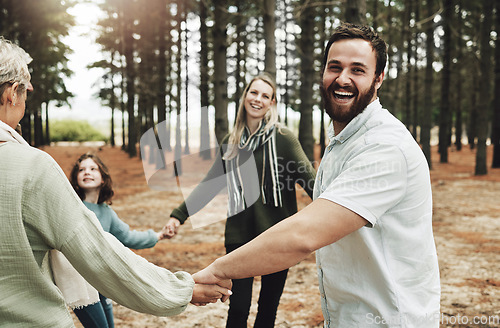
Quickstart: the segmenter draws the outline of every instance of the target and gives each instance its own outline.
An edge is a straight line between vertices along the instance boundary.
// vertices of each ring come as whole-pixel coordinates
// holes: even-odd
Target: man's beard
[[[339,105],[334,102],[332,98],[335,97],[334,92],[335,89],[341,89],[335,81],[325,90],[323,85],[321,85],[321,92],[324,102],[325,109],[326,113],[330,116],[333,121],[341,123],[348,123],[365,109],[370,103],[375,93],[375,79],[374,79],[367,93],[357,93],[356,98],[353,103],[348,110]],[[355,87],[345,90],[356,94],[357,90],[353,90]]]

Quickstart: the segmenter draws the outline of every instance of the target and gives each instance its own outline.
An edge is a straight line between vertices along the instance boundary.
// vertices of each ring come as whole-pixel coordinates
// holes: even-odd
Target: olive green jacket
[[[276,137],[276,145],[278,161],[278,167],[283,207],[276,207],[262,202],[262,194],[257,201],[243,211],[226,219],[225,230],[225,245],[243,244],[248,242],[273,225],[297,212],[296,184],[300,185],[311,198],[313,192],[316,173],[311,163],[306,156],[298,140],[288,128],[281,128],[281,133],[277,130]],[[228,188],[225,184],[212,185],[209,189],[204,182],[216,179],[220,173],[214,164],[203,180],[180,206],[172,211],[171,216],[178,219],[183,224],[189,216],[196,213],[188,213],[186,202],[191,204],[198,203],[200,209],[210,202],[223,188]],[[253,152],[259,179],[262,175],[263,153],[262,146]],[[228,135],[223,140],[222,144],[227,143]],[[217,158],[220,160],[221,146]]]

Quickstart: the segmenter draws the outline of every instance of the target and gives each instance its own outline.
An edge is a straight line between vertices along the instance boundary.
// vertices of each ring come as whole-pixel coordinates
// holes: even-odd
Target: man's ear
[[[383,82],[385,74],[384,70],[379,76],[375,78],[375,89],[378,90],[381,86]]]

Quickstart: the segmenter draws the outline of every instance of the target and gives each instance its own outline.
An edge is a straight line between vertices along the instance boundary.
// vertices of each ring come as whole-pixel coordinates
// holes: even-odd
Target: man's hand
[[[196,284],[200,284],[217,285],[223,289],[230,290],[232,286],[231,280],[223,277],[215,271],[212,264],[206,268],[196,273],[192,276]],[[222,296],[221,301],[224,302],[227,300],[232,293],[227,293]]]
[[[163,228],[161,232],[162,236],[162,239],[165,238],[169,239],[173,237],[177,234],[179,226],[180,226],[180,222],[178,219],[171,217],[167,223]]]
[[[220,286],[212,284],[212,285],[196,283],[193,290],[193,294],[192,299],[190,303],[199,306],[203,306],[209,303],[216,303],[220,299],[224,301],[232,294],[231,290]]]

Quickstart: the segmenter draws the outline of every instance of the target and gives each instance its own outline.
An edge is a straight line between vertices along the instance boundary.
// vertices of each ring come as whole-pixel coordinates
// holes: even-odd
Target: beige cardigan
[[[86,208],[73,190],[62,170],[48,154],[26,145],[11,142],[0,143],[0,296],[0,327],[74,327],[73,322],[61,293],[52,281],[48,254],[52,248],[62,252],[83,277],[103,294],[117,302],[136,311],[162,316],[174,315],[183,311],[191,299],[194,282],[187,272],[174,273],[154,265],[123,246],[116,238],[104,232],[94,213]]]

